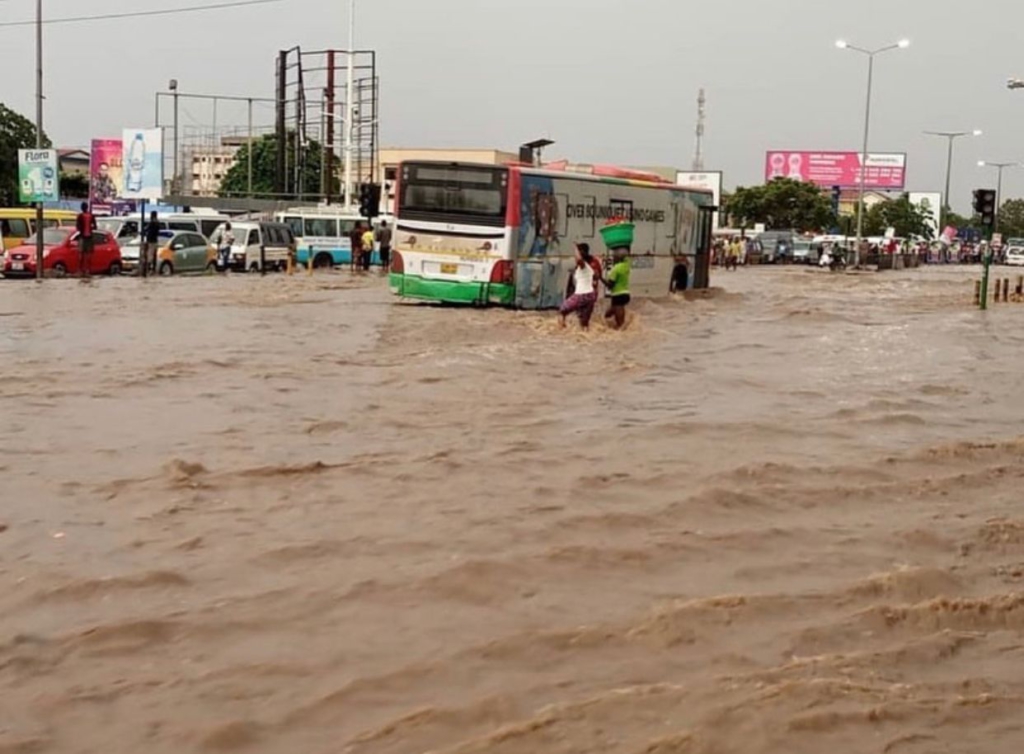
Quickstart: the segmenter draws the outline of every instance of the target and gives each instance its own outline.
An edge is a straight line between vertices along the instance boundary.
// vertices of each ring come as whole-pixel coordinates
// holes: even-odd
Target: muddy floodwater
[[[805,269],[753,269],[715,276],[708,297],[638,303],[628,332],[559,330],[552,314],[396,305],[381,279],[347,275],[0,283],[0,754],[242,752],[258,754],[822,754],[1007,754],[1024,748],[1024,304],[998,304],[985,314],[971,308],[973,269],[949,268],[841,276]]]

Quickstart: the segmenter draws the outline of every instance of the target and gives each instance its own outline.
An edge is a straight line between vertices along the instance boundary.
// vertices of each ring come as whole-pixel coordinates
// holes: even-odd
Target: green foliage
[[[236,155],[235,161],[222,182],[219,193],[221,197],[243,197],[248,195],[248,167],[250,146],[253,154],[253,193],[257,196],[275,196],[275,181],[277,150],[277,140],[275,134],[268,134],[253,142],[240,147]],[[303,194],[307,197],[319,196],[321,191],[321,161],[323,152],[320,143],[310,139],[302,149],[303,163]],[[287,136],[289,173],[294,177],[295,134],[292,130]],[[336,197],[341,183],[335,176],[332,180],[332,192]],[[296,198],[296,192],[291,192],[279,198],[287,199]]]
[[[36,128],[31,121],[0,103],[0,206],[14,206],[18,200],[18,149],[28,149],[36,147]],[[43,146],[47,148],[51,147],[51,141],[43,134]]]
[[[62,172],[60,175],[60,191],[62,198],[69,199],[88,199],[90,190],[90,182],[87,176],[77,173],[68,174]]]
[[[930,211],[910,202],[909,195],[905,194],[896,199],[880,202],[871,207],[864,216],[864,233],[868,236],[879,236],[884,234],[889,227],[894,228],[896,236],[901,238],[920,237],[931,240],[933,236],[932,215]]]
[[[999,229],[1004,238],[1013,237],[1024,237],[1024,199],[1011,199],[1003,203],[1000,209],[999,220]]]
[[[981,225],[976,216],[968,217],[962,216],[947,207],[945,209],[945,225],[954,227],[959,230],[970,229],[980,229]]]
[[[768,230],[782,230],[791,229],[801,232],[826,230],[836,222],[830,199],[816,185],[787,178],[777,178],[765,185],[747,188],[739,187],[728,201],[727,210],[733,221],[742,227],[750,227],[757,223],[764,223]]]

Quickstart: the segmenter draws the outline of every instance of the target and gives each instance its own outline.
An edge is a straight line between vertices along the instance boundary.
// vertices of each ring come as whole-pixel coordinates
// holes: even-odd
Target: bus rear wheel
[[[333,257],[327,253],[318,253],[313,260],[313,265],[314,269],[328,269],[333,268],[334,264]]]

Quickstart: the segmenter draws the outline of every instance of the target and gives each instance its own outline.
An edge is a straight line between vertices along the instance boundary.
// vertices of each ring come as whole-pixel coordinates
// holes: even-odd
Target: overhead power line
[[[270,4],[283,2],[285,0],[235,0],[227,2],[221,2],[207,5],[116,13],[89,16],[69,17],[42,20],[44,25],[79,23],[90,22],[138,17],[172,15],[240,7]],[[35,20],[24,20],[26,21],[0,22],[0,28],[5,27],[30,26],[37,24]]]

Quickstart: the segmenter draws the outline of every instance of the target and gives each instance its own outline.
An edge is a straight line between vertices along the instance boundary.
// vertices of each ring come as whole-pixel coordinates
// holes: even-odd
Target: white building
[[[193,147],[187,149],[185,163],[189,168],[188,193],[201,196],[218,196],[223,181],[230,169],[234,166],[239,148],[245,144],[247,137],[241,136],[224,136],[219,146]]]

